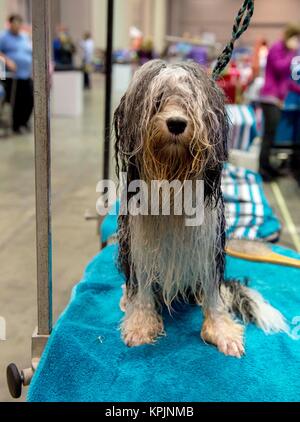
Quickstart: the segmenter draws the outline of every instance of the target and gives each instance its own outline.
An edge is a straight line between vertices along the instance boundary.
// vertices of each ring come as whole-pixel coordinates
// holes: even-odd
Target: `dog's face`
[[[196,122],[189,110],[185,99],[191,97],[192,93],[190,89],[184,85],[184,75],[173,74],[171,78],[165,80],[164,92],[158,98],[154,100],[155,106],[155,110],[148,123],[145,136],[145,159],[147,159],[147,153],[152,152],[158,162],[161,162],[162,165],[173,162],[179,162],[185,160],[185,166],[189,165],[192,158],[191,149],[192,144],[196,138]]]
[[[132,82],[115,115],[115,123],[117,138],[117,150],[123,164],[122,169],[127,172],[126,164],[133,163],[138,167],[139,174],[147,180],[185,180],[203,176],[206,170],[212,169],[225,159],[226,151],[225,141],[227,126],[223,96],[215,84],[209,78],[204,70],[194,63],[187,63],[175,65],[168,65],[159,59],[146,64],[136,72]]]

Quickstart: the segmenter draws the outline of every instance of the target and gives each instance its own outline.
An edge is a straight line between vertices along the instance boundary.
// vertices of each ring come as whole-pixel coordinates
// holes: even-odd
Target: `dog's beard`
[[[211,148],[203,135],[201,135],[191,124],[189,129],[186,133],[179,135],[172,135],[162,128],[162,124],[157,118],[150,126],[149,130],[145,133],[143,147],[141,151],[141,172],[143,176],[147,181],[156,180],[160,181],[165,180],[169,181],[178,180],[182,182],[186,180],[190,180],[201,177],[211,155]]]
[[[146,143],[142,158],[143,161],[142,172],[147,181],[156,180],[169,180],[167,181],[178,180],[183,181],[188,179],[190,174],[190,170],[192,163],[192,157],[187,146],[182,143],[179,139],[171,139],[166,142],[164,138],[150,136]]]

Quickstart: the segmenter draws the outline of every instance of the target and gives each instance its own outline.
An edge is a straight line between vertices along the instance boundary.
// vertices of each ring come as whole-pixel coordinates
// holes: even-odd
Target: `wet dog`
[[[184,215],[120,215],[118,231],[119,245],[118,265],[127,280],[121,305],[125,313],[121,328],[124,341],[128,346],[137,346],[153,342],[164,333],[162,307],[167,306],[171,312],[173,302],[178,299],[188,301],[192,299],[201,306],[205,317],[201,333],[202,340],[214,345],[224,354],[240,358],[244,353],[243,335],[244,327],[242,323],[254,322],[266,332],[286,331],[287,327],[282,315],[268,304],[257,292],[236,281],[224,279],[225,255],[225,228],[224,205],[221,187],[222,168],[227,159],[227,146],[228,124],[223,94],[214,82],[200,66],[194,63],[168,64],[160,60],[153,60],[137,71],[130,86],[115,113],[117,173],[125,173],[129,183],[135,180],[142,180],[150,186],[153,180],[173,182],[172,181],[202,180],[204,184],[204,222],[199,226],[187,227]],[[127,202],[132,197],[129,192]]]

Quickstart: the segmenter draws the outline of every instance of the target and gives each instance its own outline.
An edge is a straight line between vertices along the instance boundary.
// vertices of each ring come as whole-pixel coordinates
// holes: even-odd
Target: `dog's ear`
[[[205,187],[205,193],[207,200],[211,202],[213,205],[217,206],[219,201],[222,196],[221,189],[222,174],[224,165],[228,160],[228,144],[229,120],[225,105],[225,98],[223,92],[217,87],[216,95],[211,103],[218,122],[218,131],[212,130],[209,136],[213,143],[214,155],[217,159],[216,164],[212,166],[208,165],[204,175]]]
[[[113,124],[114,128],[115,138],[115,143],[114,147],[115,147],[116,170],[117,177],[119,177],[120,170],[121,171],[126,171],[126,167],[125,163],[124,158],[120,156],[120,153],[122,141],[122,135],[124,127],[125,110],[126,94],[122,97],[122,98],[119,105],[116,110],[114,114]]]
[[[127,174],[127,183],[129,184],[132,180],[139,179],[139,174],[138,169],[136,163],[136,157],[132,152],[135,147],[135,139],[133,131],[134,125],[130,124],[127,119],[131,117],[128,113],[126,102],[127,102],[127,93],[122,98],[119,105],[116,110],[114,114],[115,149],[116,169],[116,174],[119,180],[120,172]]]
[[[120,103],[116,110],[115,109],[114,118],[114,123],[115,135],[117,139],[121,139],[120,138],[121,127],[124,121],[125,107],[126,97],[126,93],[121,99]]]

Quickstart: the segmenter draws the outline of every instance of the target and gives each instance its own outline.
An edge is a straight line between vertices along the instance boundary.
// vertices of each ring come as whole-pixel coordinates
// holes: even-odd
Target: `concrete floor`
[[[298,244],[296,244],[292,237],[284,214],[282,213],[275,195],[270,185],[268,184],[265,185],[265,191],[269,201],[271,205],[280,219],[282,223],[282,231],[280,241],[280,243],[286,246],[297,250],[297,245],[299,249],[300,235],[300,189],[298,185],[295,180],[291,177],[286,177],[278,179],[277,184],[284,199],[293,224],[296,232],[296,236],[298,240]]]
[[[96,79],[93,91],[85,95],[85,112],[81,118],[52,118],[52,176],[53,256],[53,304],[55,321],[68,302],[72,288],[80,279],[86,265],[99,249],[99,240],[96,234],[96,221],[87,222],[83,217],[87,208],[96,214],[96,184],[101,179],[103,134],[103,80]],[[35,241],[34,158],[33,135],[29,135],[0,140],[0,257],[1,267],[0,284],[1,288],[0,299],[0,315],[6,319],[7,327],[7,341],[0,343],[0,401],[10,400],[6,384],[5,373],[7,364],[14,361],[21,369],[30,366],[31,346],[31,336],[36,324],[36,266]]]
[[[84,214],[87,209],[94,211],[97,197],[96,190],[97,181],[101,178],[101,162],[103,138],[102,134],[103,98],[103,79],[96,78],[93,92],[85,95],[85,113],[80,119],[52,118],[52,169],[53,191],[53,293],[54,321],[68,303],[73,286],[79,281],[86,265],[99,249],[99,241],[96,234],[96,222],[85,222]],[[14,361],[21,369],[30,366],[31,346],[31,336],[36,324],[36,281],[35,236],[34,169],[33,135],[0,140],[0,257],[1,267],[0,284],[1,288],[0,299],[0,315],[7,320],[7,341],[0,343],[0,401],[11,401],[7,389],[5,372],[7,364]],[[300,222],[300,190],[291,179],[284,179],[279,183],[299,232]],[[288,232],[285,227],[282,236],[282,243],[291,247],[295,247]],[[280,215],[272,190],[268,185],[266,191],[271,202]],[[25,393],[21,400],[25,400]]]

